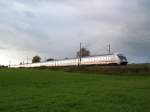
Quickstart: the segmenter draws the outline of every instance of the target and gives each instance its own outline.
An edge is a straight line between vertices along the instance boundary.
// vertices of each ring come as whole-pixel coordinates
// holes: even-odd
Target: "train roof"
[[[113,53],[109,54],[103,54],[97,55],[85,56],[81,58],[87,58],[94,57],[101,56],[114,55]],[[61,59],[56,59],[53,61],[57,61],[66,60],[77,59],[79,57],[75,57],[71,58]],[[49,60],[48,62],[50,62]]]

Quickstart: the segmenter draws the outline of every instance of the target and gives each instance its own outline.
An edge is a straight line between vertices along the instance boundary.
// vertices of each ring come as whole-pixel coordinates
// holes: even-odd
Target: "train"
[[[45,62],[34,63],[30,63],[15,65],[10,65],[10,68],[28,68],[41,67],[45,66],[46,67],[58,67],[73,66],[82,66],[97,65],[127,65],[128,61],[125,55],[118,53],[114,54],[107,54],[99,55],[91,56],[81,57],[66,59],[62,59],[56,60]]]

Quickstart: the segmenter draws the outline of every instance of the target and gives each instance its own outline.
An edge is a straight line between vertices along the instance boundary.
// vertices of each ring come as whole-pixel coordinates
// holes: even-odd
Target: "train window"
[[[126,57],[119,55],[117,56],[122,60],[127,60]]]
[[[106,57],[103,57],[103,60],[106,61]]]
[[[103,57],[103,60],[106,60],[106,57]]]
[[[108,61],[108,57],[106,57],[107,62]]]
[[[108,61],[108,57],[106,57],[107,62]]]
[[[100,57],[99,59],[101,62],[102,58],[102,57]]]
[[[113,58],[109,57],[109,61],[110,60]]]

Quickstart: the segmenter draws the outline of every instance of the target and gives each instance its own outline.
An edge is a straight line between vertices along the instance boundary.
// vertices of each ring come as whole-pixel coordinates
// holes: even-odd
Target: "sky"
[[[8,65],[9,63],[13,64],[17,64],[23,61],[26,62],[27,58],[31,61],[32,57],[36,55],[40,55],[43,60],[47,58],[57,58],[74,57],[76,56],[76,52],[79,48],[79,43],[81,42],[83,46],[90,50],[92,55],[107,53],[108,44],[112,45],[111,46],[111,51],[114,53],[122,53],[126,55],[130,63],[141,63],[150,62],[150,0],[0,0],[0,64]]]

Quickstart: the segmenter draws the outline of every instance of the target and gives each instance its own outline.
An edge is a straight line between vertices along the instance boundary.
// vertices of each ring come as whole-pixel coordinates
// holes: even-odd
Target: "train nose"
[[[120,60],[123,62],[124,62],[128,61],[125,59]]]
[[[121,65],[127,65],[128,61],[126,59],[122,59],[121,61]]]

